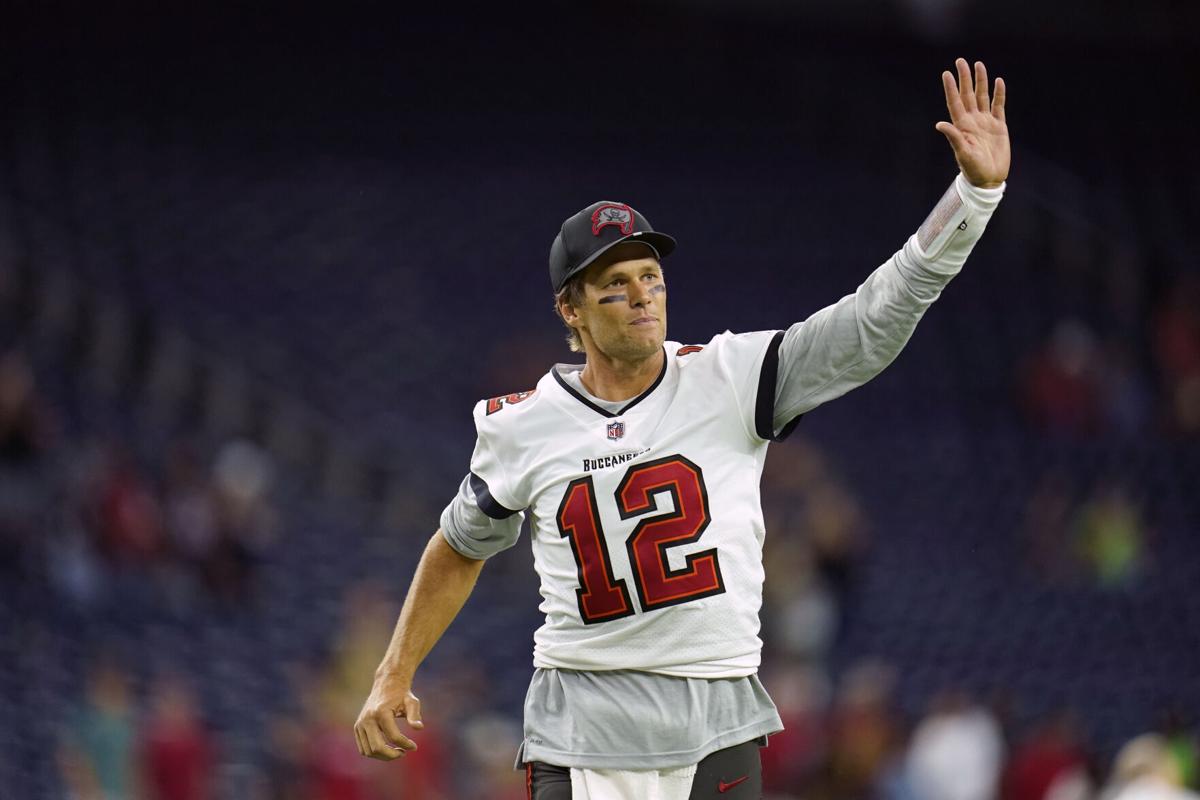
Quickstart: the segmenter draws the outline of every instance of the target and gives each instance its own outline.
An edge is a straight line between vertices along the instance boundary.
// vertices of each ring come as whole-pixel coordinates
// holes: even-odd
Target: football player
[[[398,717],[418,731],[424,724],[412,681],[419,665],[465,602],[487,558],[514,544],[527,516],[546,621],[535,633],[534,672],[525,703],[524,739],[517,757],[533,799],[758,797],[762,793],[758,748],[782,723],[758,676],[763,528],[758,483],[768,444],[786,437],[802,414],[872,379],[897,356],[922,316],[962,266],[1001,198],[1010,163],[1003,79],[989,92],[985,65],[960,59],[942,77],[950,119],[934,126],[948,139],[961,172],[919,229],[852,294],[782,331],[719,334],[701,346],[667,341],[667,291],[661,265],[676,243],[626,203],[598,202],[565,220],[550,250],[550,281],[572,348],[587,355],[584,365],[555,365],[532,389],[479,402],[474,409],[477,439],[469,470],[423,554],[394,633],[354,731],[362,755],[390,761],[417,747],[396,721]]]

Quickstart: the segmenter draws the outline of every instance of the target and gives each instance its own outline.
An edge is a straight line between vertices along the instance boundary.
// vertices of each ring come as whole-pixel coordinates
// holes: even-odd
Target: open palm
[[[935,126],[949,141],[960,169],[970,183],[981,188],[996,188],[1007,179],[1010,165],[1010,145],[1005,116],[1006,87],[1002,78],[996,78],[993,96],[989,99],[987,75],[984,63],[976,61],[974,67],[974,80],[967,60],[960,58],[956,60],[958,79],[948,70],[941,74],[951,122],[940,121]]]

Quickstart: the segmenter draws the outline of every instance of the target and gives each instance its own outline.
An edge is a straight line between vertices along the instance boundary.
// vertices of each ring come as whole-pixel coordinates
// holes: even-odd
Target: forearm
[[[892,362],[910,338],[919,320],[952,278],[959,272],[1000,199],[1001,190],[977,190],[958,178],[916,234],[912,235],[901,249],[875,271],[851,294],[789,329],[780,348],[780,362],[775,404],[777,429],[787,421],[870,380]]]
[[[421,558],[403,606],[391,640],[377,673],[395,676],[410,684],[418,667],[461,609],[472,591],[484,563],[461,555],[448,545],[440,530],[430,540]]]

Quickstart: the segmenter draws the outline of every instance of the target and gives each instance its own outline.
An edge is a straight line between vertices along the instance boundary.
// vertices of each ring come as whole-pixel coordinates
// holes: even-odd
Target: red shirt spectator
[[[141,751],[142,769],[145,789],[148,800],[209,800],[212,796],[212,775],[214,763],[213,744],[209,733],[196,716],[194,699],[189,689],[178,680],[168,679],[159,684],[154,701],[154,709],[143,732]]]

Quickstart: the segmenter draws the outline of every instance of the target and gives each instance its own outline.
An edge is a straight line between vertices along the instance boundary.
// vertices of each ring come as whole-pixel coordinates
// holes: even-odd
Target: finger
[[[957,153],[966,148],[966,140],[962,133],[952,124],[944,121],[940,121],[935,125],[935,129],[945,135],[954,151]]]
[[[985,65],[980,60],[975,63],[975,86],[976,102],[978,110],[987,110],[990,106],[990,101],[988,95],[988,85],[986,69]]]
[[[389,745],[385,740],[377,724],[373,721],[364,726],[364,732],[368,747],[368,756],[376,759],[390,761],[400,757],[404,754],[404,748]]]
[[[992,115],[1003,122],[1005,118],[1006,84],[1002,78],[998,77],[995,80],[995,85],[991,109]]]
[[[947,108],[952,120],[959,120],[965,112],[954,76],[950,71],[943,71],[942,76]]]
[[[421,704],[419,698],[411,695],[405,699],[404,710],[403,714],[408,720],[410,725],[417,729],[423,729],[423,723],[421,717]]]
[[[396,721],[396,717],[389,715],[381,715],[380,720],[380,726],[385,737],[392,743],[405,751],[418,749],[416,743],[403,735]]]
[[[956,65],[958,76],[958,88],[962,103],[967,112],[976,110],[974,90],[969,64],[965,59],[961,58],[956,60]]]
[[[360,755],[365,756],[367,755],[360,733],[357,723],[353,730],[358,751]]]

